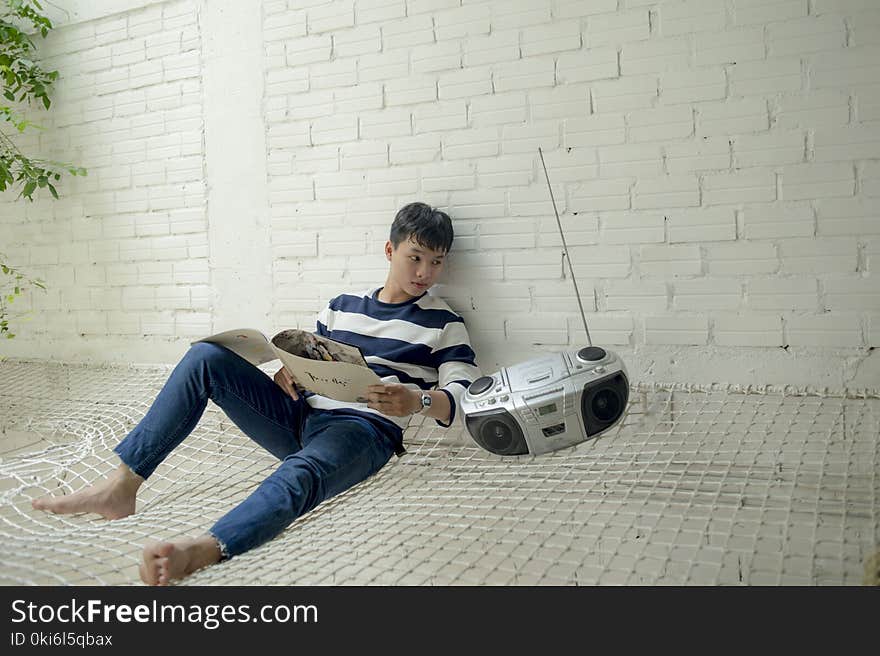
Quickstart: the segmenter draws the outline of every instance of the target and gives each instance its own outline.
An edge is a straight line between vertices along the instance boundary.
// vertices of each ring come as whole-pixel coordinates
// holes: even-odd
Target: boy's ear
[[[392,242],[388,240],[385,245],[385,250],[386,260],[391,261],[393,251],[393,247]]]

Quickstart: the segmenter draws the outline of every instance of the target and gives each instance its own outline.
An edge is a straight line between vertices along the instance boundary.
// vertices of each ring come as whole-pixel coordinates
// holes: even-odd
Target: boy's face
[[[422,294],[434,284],[443,270],[446,255],[445,251],[434,251],[416,242],[411,238],[401,241],[395,249],[391,241],[386,242],[385,250],[386,256],[390,263],[388,281],[408,296],[414,297]]]

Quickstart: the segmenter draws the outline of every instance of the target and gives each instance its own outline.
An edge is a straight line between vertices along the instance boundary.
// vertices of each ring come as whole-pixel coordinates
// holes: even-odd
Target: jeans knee
[[[184,359],[194,364],[199,364],[203,363],[209,365],[216,364],[232,354],[226,348],[216,344],[204,342],[199,342],[191,346]]]

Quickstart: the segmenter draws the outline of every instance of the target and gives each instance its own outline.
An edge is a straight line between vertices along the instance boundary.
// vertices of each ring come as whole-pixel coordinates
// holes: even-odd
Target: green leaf
[[[50,183],[48,183],[48,187],[51,193],[55,199],[59,198],[58,194],[54,186]]]
[[[22,193],[26,198],[31,198],[32,194],[36,187],[36,182],[32,180],[26,184]]]

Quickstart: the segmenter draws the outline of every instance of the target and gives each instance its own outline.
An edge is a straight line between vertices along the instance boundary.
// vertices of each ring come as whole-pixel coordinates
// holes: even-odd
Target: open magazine
[[[305,331],[293,329],[281,331],[269,340],[263,333],[253,329],[238,329],[227,331],[198,340],[191,343],[208,342],[224,346],[255,366],[277,359],[281,361],[302,389],[337,400],[347,402],[367,402],[367,386],[381,383],[379,376],[368,367],[362,353],[358,347]]]

